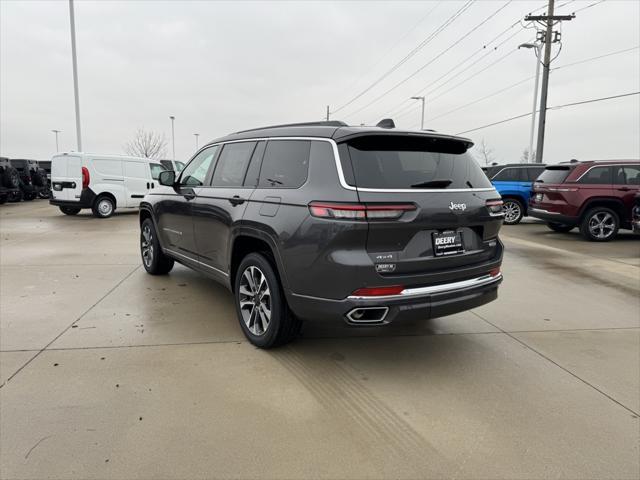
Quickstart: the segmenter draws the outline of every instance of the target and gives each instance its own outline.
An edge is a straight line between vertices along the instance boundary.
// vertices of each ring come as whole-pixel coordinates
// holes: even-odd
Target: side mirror
[[[159,173],[158,181],[161,185],[168,186],[174,186],[176,179],[176,175],[175,171],[169,170],[165,171],[163,171]]]

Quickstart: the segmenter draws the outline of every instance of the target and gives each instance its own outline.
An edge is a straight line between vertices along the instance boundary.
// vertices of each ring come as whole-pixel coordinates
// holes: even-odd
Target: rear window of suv
[[[347,142],[355,179],[355,186],[362,188],[389,189],[445,189],[492,188],[492,184],[476,162],[467,151],[466,145],[460,141],[430,137],[385,136],[360,137]]]
[[[550,167],[547,167],[542,173],[535,181],[541,183],[558,184],[563,183],[568,176],[571,171],[571,167],[567,166],[554,166]]]

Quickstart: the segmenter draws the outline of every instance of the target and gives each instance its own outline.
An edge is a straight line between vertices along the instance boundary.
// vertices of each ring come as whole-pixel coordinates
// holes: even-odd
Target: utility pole
[[[58,134],[62,131],[54,129],[52,131],[55,135],[56,148],[56,152],[59,152],[58,138]]]
[[[80,116],[79,91],[78,83],[77,62],[75,28],[74,7],[73,0],[69,0],[70,19],[71,39],[72,59],[73,73],[74,87],[75,109],[76,130],[77,138],[77,151],[82,152],[82,146]]]
[[[519,46],[518,49],[522,48],[533,49],[535,50],[536,64],[534,90],[532,112],[529,141],[528,156],[526,160],[529,164],[535,162],[533,145],[534,137],[537,108],[537,103],[539,87],[539,83],[542,48],[543,44],[539,43],[524,43]]]
[[[173,156],[172,160],[175,161],[175,139],[174,126],[175,116],[171,115],[169,117],[171,121],[172,142],[172,146]]]
[[[194,133],[195,139],[196,150],[198,150],[198,141],[199,133]]]
[[[327,105],[326,108],[326,121],[329,121],[330,117],[330,112],[329,105]]]
[[[421,116],[421,125],[420,129],[424,131],[424,125],[425,105],[425,96],[414,96],[409,98],[416,100],[421,100],[422,105]]]
[[[543,66],[543,74],[541,92],[539,121],[538,126],[538,134],[536,152],[536,163],[542,163],[543,155],[547,105],[548,90],[551,56],[551,44],[560,41],[560,32],[553,32],[553,27],[555,24],[565,20],[570,22],[576,15],[560,15],[554,16],[555,0],[549,0],[547,15],[538,16],[528,15],[525,17],[525,21],[536,22],[547,27],[544,33],[544,42],[545,48]]]

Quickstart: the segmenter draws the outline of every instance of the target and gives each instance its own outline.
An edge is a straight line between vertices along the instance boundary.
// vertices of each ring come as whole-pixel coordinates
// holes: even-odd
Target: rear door
[[[60,155],[52,158],[51,170],[52,190],[53,199],[65,201],[79,201],[82,189],[82,171],[81,158],[73,155]]]
[[[218,273],[227,273],[228,269],[229,248],[230,236],[233,226],[242,219],[250,197],[255,187],[255,181],[246,183],[247,170],[250,162],[259,166],[265,142],[248,141],[225,144],[218,157],[212,177],[205,186],[196,189],[196,198],[193,204],[193,211],[196,245],[201,262]]]
[[[500,197],[473,158],[466,152],[467,146],[462,141],[421,136],[406,136],[380,135],[354,138],[342,152],[348,152],[353,170],[345,174],[346,182],[356,186],[360,201],[385,213],[380,217],[375,211],[367,214],[369,229],[366,247],[379,273],[392,275],[407,274],[415,275],[463,266],[488,260],[495,255],[496,239],[502,220],[500,208],[492,215],[486,202]],[[383,218],[392,206],[405,211],[396,219]]]

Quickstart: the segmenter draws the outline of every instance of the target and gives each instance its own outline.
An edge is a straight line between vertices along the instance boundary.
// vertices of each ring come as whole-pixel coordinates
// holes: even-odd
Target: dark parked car
[[[548,166],[533,185],[534,195],[530,201],[529,215],[546,221],[548,226],[554,231],[567,232],[577,226],[584,237],[592,241],[607,241],[613,239],[620,228],[631,229],[632,210],[636,194],[640,192],[640,161],[591,161],[579,162],[575,161]]]
[[[489,167],[483,167],[483,169],[502,198],[504,203],[503,208],[505,215],[504,223],[508,225],[514,225],[519,223],[523,217],[528,215],[528,207],[532,186],[532,182],[545,170],[545,165],[539,164],[513,163],[515,164],[493,165]]]
[[[18,172],[11,164],[8,158],[4,157],[0,157],[0,204],[4,204],[8,201],[20,201],[22,198],[22,192],[20,189],[20,180]]]
[[[51,194],[51,160],[38,160],[36,162],[38,167],[41,171],[42,175],[46,178],[46,189],[44,189],[39,193],[39,197],[45,199],[50,198]]]
[[[18,172],[20,183],[20,188],[22,192],[24,200],[32,200],[39,197],[44,192],[49,191],[46,176],[46,172],[40,168],[35,160],[19,159],[11,159],[10,163]]]
[[[258,347],[270,347],[287,342],[296,335],[303,319],[343,318],[350,325],[381,325],[402,319],[438,317],[473,308],[496,299],[503,251],[498,235],[503,217],[500,197],[467,150],[473,143],[468,139],[427,132],[404,131],[378,127],[351,127],[339,121],[269,127],[240,132],[215,140],[199,150],[180,174],[170,170],[160,173],[161,188],[147,194],[140,206],[141,252],[144,268],[151,274],[168,274],[175,260],[209,276],[234,291],[238,319],[247,338]]]

